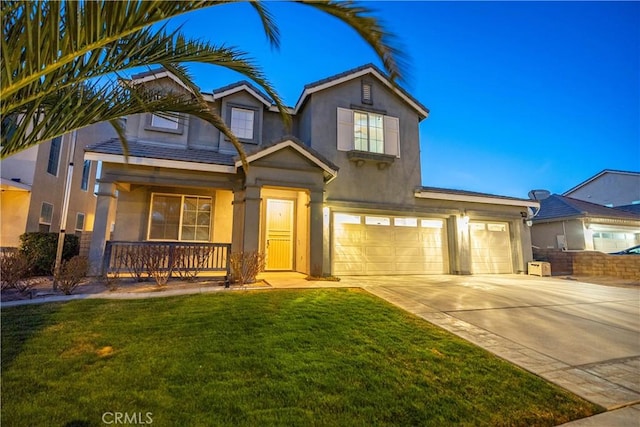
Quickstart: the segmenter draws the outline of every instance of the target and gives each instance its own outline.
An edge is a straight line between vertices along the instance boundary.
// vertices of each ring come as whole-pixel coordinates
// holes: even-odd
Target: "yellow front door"
[[[293,248],[294,226],[294,201],[290,200],[271,199],[267,199],[266,220],[266,240],[265,244],[266,260],[266,270],[293,270]]]

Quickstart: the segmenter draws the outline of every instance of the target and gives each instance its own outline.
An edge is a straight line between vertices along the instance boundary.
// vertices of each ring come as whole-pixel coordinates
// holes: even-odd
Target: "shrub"
[[[31,264],[30,273],[33,275],[51,275],[54,267],[59,233],[30,232],[32,233],[25,233],[20,236],[21,245],[20,246],[20,252],[27,257]],[[79,238],[71,234],[66,234],[64,243],[62,257],[63,260],[68,260],[79,254]]]
[[[21,252],[10,252],[3,255],[0,259],[0,278],[1,288],[4,289],[14,288],[22,292],[24,292],[32,286],[31,281],[27,280],[30,266],[27,258]]]
[[[125,255],[123,256],[124,264],[128,267],[130,272],[138,283],[147,280],[141,276],[147,271],[146,261],[146,254],[144,246],[133,246],[126,249]]]
[[[265,262],[264,253],[254,251],[250,252],[237,252],[230,255],[231,282],[236,282],[240,284],[246,284],[255,283],[257,274],[264,270]]]
[[[73,258],[62,262],[59,273],[53,278],[57,283],[58,289],[60,289],[64,294],[69,295],[74,291],[86,275],[88,268],[88,261],[86,257],[74,256]]]
[[[161,286],[165,285],[171,276],[174,264],[173,261],[169,255],[169,247],[160,245],[158,246],[145,246],[141,248],[148,274],[155,279],[157,285]]]
[[[175,247],[174,250],[175,270],[182,279],[189,281],[193,281],[199,273],[207,264],[212,252],[212,248],[201,246],[203,247]]]

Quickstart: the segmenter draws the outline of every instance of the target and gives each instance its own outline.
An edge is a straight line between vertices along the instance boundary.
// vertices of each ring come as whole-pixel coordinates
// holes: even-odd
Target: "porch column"
[[[246,186],[243,190],[234,192],[234,214],[232,244],[232,251],[237,252],[244,252],[259,251],[260,234],[259,236],[260,226],[261,186]]]
[[[94,226],[89,251],[89,275],[94,276],[98,276],[103,273],[102,268],[106,242],[109,238],[110,234],[110,226],[109,219],[113,217],[116,203],[116,187],[114,183],[106,182],[100,182],[97,196]]]
[[[324,246],[323,241],[323,230],[324,226],[323,215],[323,191],[310,191],[310,228],[309,232],[310,258],[309,263],[310,271],[310,275],[318,277],[324,274],[330,274],[330,264],[326,266],[324,262],[323,251]]]
[[[471,274],[470,270],[471,264],[470,240],[468,218],[462,214],[460,215],[453,215],[448,218],[447,223],[448,232],[450,268],[452,274],[465,275]]]

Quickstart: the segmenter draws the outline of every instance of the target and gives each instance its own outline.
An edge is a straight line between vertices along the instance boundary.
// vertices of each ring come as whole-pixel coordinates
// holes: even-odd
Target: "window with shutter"
[[[399,157],[399,119],[395,117],[385,116],[381,114],[363,111],[357,111],[341,108],[337,108],[337,149],[340,151],[363,151],[372,153],[385,154]]]

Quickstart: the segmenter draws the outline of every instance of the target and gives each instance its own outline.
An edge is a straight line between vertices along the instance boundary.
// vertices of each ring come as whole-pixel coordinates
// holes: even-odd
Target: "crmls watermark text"
[[[143,413],[141,412],[106,412],[102,414],[102,423],[109,425],[145,425],[153,423],[153,414],[150,412]]]

